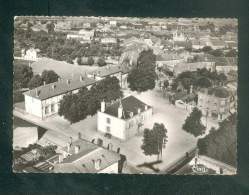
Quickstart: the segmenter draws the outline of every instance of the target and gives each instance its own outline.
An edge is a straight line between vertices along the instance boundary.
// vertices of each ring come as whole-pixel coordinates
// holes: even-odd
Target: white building
[[[117,43],[117,39],[116,38],[108,37],[110,38],[106,37],[108,38],[103,38],[99,41],[103,44],[116,44]]]
[[[122,88],[127,88],[128,86],[127,80],[129,69],[124,67],[118,66],[114,66],[108,65],[104,67],[92,72],[87,74],[87,77],[93,79],[95,79],[97,81],[101,80],[107,77],[108,76],[113,77],[113,76],[117,78],[119,81],[121,89]]]
[[[83,29],[77,32],[78,33],[73,33],[67,34],[67,39],[74,39],[82,41],[86,41],[91,42],[89,41],[93,40],[95,34],[95,30],[87,30]]]
[[[186,36],[181,32],[175,31],[173,34],[173,41],[177,41],[182,42],[187,40]]]
[[[22,57],[26,60],[33,61],[37,61],[38,60],[37,56],[37,52],[36,49],[32,48],[31,48],[27,50],[26,49],[25,55]]]
[[[82,139],[80,139],[73,142],[69,142],[66,146],[61,149],[61,153],[59,157],[58,163],[54,165],[53,173],[107,173],[118,174],[118,164],[120,159],[120,155],[114,151],[99,146],[95,144]]]
[[[113,20],[108,23],[112,26],[117,26],[117,21]]]
[[[74,78],[70,80],[69,79],[65,80],[60,80],[56,82],[41,86],[34,89],[28,91],[24,93],[25,103],[25,109],[27,113],[34,115],[43,119],[47,117],[57,113],[59,109],[59,104],[61,99],[62,101],[63,96],[69,93],[78,93],[81,88],[86,87],[90,89],[90,88],[96,81],[92,79],[88,78],[84,78],[81,76],[76,78]]]
[[[141,128],[145,120],[149,120],[152,115],[152,107],[146,104],[133,96],[129,96],[124,98],[120,101],[116,102],[109,106],[106,106],[105,102],[101,102],[101,109],[98,113],[97,118],[97,130],[103,133],[107,133],[122,140],[125,140],[131,137],[140,132],[140,128]]]

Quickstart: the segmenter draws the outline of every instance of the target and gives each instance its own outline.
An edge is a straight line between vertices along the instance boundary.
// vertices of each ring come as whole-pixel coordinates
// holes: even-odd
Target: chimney
[[[70,143],[69,141],[70,145],[71,147],[72,145],[73,140],[71,136],[70,137]]]
[[[137,110],[138,114],[142,113],[141,112],[141,109],[139,107]]]
[[[104,99],[101,103],[101,112],[105,112],[105,102]]]
[[[145,110],[149,109],[148,108],[147,104],[146,106],[145,104]]]
[[[80,146],[78,145],[77,144],[74,148],[75,154],[78,154],[80,149]]]
[[[81,74],[80,76],[80,80],[82,83],[83,79],[83,76]]]
[[[44,80],[43,83],[44,87],[46,84],[46,82]]]
[[[101,163],[101,159],[96,159],[98,160],[92,160],[93,164],[94,164],[94,168],[97,170],[100,170]]]
[[[39,97],[40,92],[41,91],[36,88],[35,91],[36,96]]]
[[[118,118],[122,118],[123,112],[123,108],[121,104],[121,102],[118,109]]]

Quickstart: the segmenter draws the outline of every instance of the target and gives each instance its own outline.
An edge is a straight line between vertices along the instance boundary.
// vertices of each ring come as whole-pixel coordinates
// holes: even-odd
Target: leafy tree
[[[50,24],[49,22],[46,26],[47,29],[49,34],[53,34],[54,33],[55,25],[52,21]]]
[[[208,46],[204,46],[202,49],[202,51],[208,53],[212,51],[212,47]]]
[[[148,50],[146,51],[142,51],[137,61],[137,65],[134,67],[132,69],[128,75],[127,81],[128,81],[130,89],[133,91],[136,91],[141,92],[149,90],[154,89],[155,85],[155,81],[157,77],[155,70],[155,55],[154,55],[152,50]]]
[[[208,78],[204,77],[200,77],[202,78],[197,79],[195,83],[195,86],[202,88],[208,88],[212,86],[212,83],[211,82]]]
[[[107,65],[106,64],[105,60],[103,58],[99,58],[97,62],[98,66],[102,67],[103,66]]]
[[[228,51],[225,55],[227,57],[237,57],[238,55],[237,51],[234,49],[232,49]]]
[[[46,82],[46,84],[52,83],[58,81],[59,76],[52,70],[44,70],[42,73],[42,77],[41,75],[42,80]]]
[[[141,147],[144,152],[145,155],[157,155],[157,156],[158,161],[162,155],[162,151],[163,147],[165,147],[167,140],[167,130],[164,125],[165,124],[154,123],[154,125],[152,129],[151,130],[146,128],[144,131],[143,143]]]
[[[40,75],[34,75],[31,80],[30,80],[28,84],[28,88],[31,89],[41,86],[43,83],[43,81]]]
[[[169,81],[167,80],[166,79],[163,83],[163,88],[166,89],[167,89],[169,85]]]
[[[93,57],[89,56],[91,57],[88,57],[88,65],[93,65],[94,64],[94,60]]]
[[[197,145],[199,149],[199,153],[202,155],[206,155],[210,157],[221,161],[231,165],[236,166],[237,162],[237,157],[236,153],[237,147],[237,139],[236,128],[237,118],[235,113],[228,118],[222,121],[219,125],[218,129],[214,129],[207,135],[203,138],[198,139]]]
[[[224,56],[224,54],[222,50],[218,49],[214,50],[213,50],[210,52],[208,53],[216,57],[220,57]]]
[[[33,73],[32,68],[26,65],[15,65],[14,68],[14,82],[20,83],[19,84],[19,86],[23,88],[27,87],[27,86],[29,82],[33,76]]]
[[[196,137],[203,134],[205,130],[205,128],[201,122],[202,113],[201,112],[198,108],[194,108],[190,115],[186,118],[185,123],[184,123],[182,128],[187,132],[190,133]]]

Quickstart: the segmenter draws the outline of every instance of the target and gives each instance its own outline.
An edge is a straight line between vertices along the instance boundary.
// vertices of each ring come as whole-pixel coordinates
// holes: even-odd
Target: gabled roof
[[[145,111],[145,107],[146,105],[148,109],[152,107],[148,105],[143,102],[135,97],[131,95],[131,96],[126,97],[121,100],[121,104],[123,108],[123,114],[122,119],[127,119],[131,118],[130,113],[132,112],[134,116],[138,114],[138,109],[139,107],[141,112]],[[118,109],[120,105],[120,102],[118,101],[106,108],[105,113],[106,113],[113,116],[118,117]]]
[[[28,91],[23,94],[29,96],[42,100],[43,100],[56,96],[70,92],[74,90],[94,84],[96,82],[94,79],[86,78],[85,76],[81,82],[80,77],[74,77],[73,79],[69,80],[60,80],[56,82],[41,86],[34,89]]]
[[[92,143],[85,140],[80,139],[72,143],[71,150],[70,148],[70,153],[71,155],[58,164],[55,164],[54,168],[54,172],[59,173],[96,173],[110,166],[115,163],[117,163],[120,159],[120,155],[114,151],[108,150],[102,147],[97,146],[97,145]],[[96,169],[93,162],[98,160],[99,160],[101,161],[100,168]],[[74,146],[79,146],[79,153],[75,154],[73,150],[74,150]]]

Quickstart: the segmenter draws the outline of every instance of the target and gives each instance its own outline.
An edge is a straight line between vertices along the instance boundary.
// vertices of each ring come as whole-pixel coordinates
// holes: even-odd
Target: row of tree
[[[88,90],[87,88],[83,88],[76,94],[69,94],[64,96],[60,103],[60,107],[58,113],[61,116],[65,116],[63,117],[72,123],[74,123],[84,119],[89,115],[94,115],[100,107],[101,101],[110,102],[118,99],[122,97],[123,95],[119,84],[119,80],[115,77],[108,77],[96,83]]]
[[[129,84],[129,88],[133,91],[143,92],[149,90],[154,89],[157,77],[155,70],[156,64],[155,66],[156,57],[152,50],[145,50],[140,53],[140,54],[137,61],[137,64],[135,64],[129,73],[128,76],[127,80]]]
[[[197,145],[199,149],[199,153],[202,155],[206,155],[210,157],[227,163],[231,165],[236,166],[237,158],[236,152],[237,150],[237,139],[236,128],[237,118],[236,114],[233,114],[219,124],[219,128],[217,129],[211,129],[209,134],[205,136],[205,137],[198,140]]]
[[[30,80],[27,86],[28,86],[29,89],[31,89],[41,86],[45,81],[45,85],[46,84],[52,83],[58,81],[59,75],[58,75],[52,70],[44,70],[41,75],[38,74],[33,76]]]
[[[227,78],[225,74],[223,73],[217,73],[216,71],[212,71],[208,70],[205,68],[201,69],[196,70],[198,71],[188,71],[180,73],[175,80],[175,84],[177,84],[173,86],[173,90],[175,87],[175,90],[180,83],[183,87],[185,89],[189,91],[191,86],[191,85],[196,88],[206,88],[218,85],[223,84],[227,81]]]

